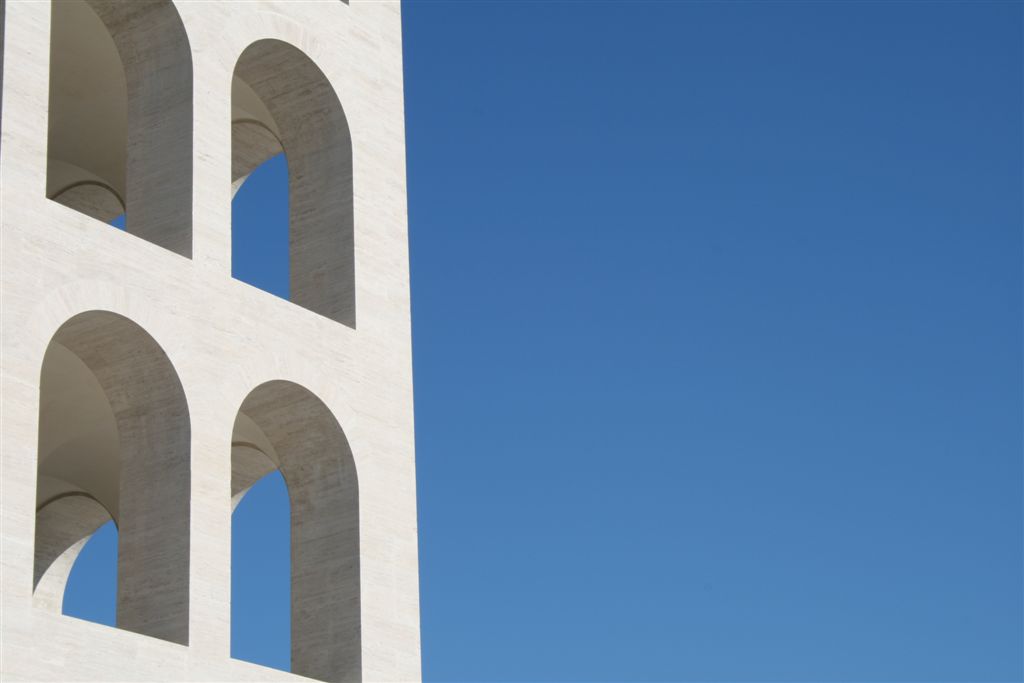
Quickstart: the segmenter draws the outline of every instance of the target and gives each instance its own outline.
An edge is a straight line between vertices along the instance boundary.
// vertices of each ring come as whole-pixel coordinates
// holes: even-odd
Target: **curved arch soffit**
[[[121,314],[105,310],[94,309],[73,315],[57,328],[50,340],[40,365],[39,434],[37,460],[39,471],[38,501],[52,498],[61,493],[78,490],[86,492],[101,502],[115,520],[120,520],[120,453],[123,425],[136,407],[147,406],[165,417],[167,426],[174,429],[186,454],[190,448],[185,436],[191,431],[187,398],[174,365],[160,344],[137,322]]]
[[[50,499],[38,507],[36,514],[36,527],[34,551],[33,588],[33,602],[36,606],[58,614],[62,611],[64,592],[73,567],[81,551],[92,536],[102,525],[110,521],[117,525],[109,511],[94,497],[83,491],[70,491]]]
[[[57,190],[48,198],[63,205],[104,222],[109,222],[118,216],[126,212],[125,202],[117,191],[106,182],[95,180],[80,180],[71,183]]]
[[[187,519],[191,465],[189,412],[185,394],[175,369],[164,350],[142,326],[122,314],[96,309],[74,314],[54,331],[40,365],[37,516],[34,577],[40,602],[58,610],[65,582],[79,550],[95,529],[110,518],[118,524],[123,516],[162,505],[177,519]],[[126,475],[133,484],[126,494],[119,483]],[[146,484],[159,475],[159,487]],[[125,460],[125,453],[141,454]],[[155,421],[142,415],[159,415]]]
[[[242,401],[238,413],[258,426],[278,457],[281,473],[288,489],[291,505],[292,612],[303,616],[292,623],[292,673],[322,680],[361,680],[361,612],[359,500],[354,458],[345,434],[329,407],[308,389],[286,380],[273,380],[255,387]],[[243,441],[236,432],[231,441]]]
[[[183,256],[191,257],[192,237],[193,66],[190,42],[178,9],[172,0],[125,2],[117,0],[52,0],[50,84],[47,148],[47,197],[91,217],[108,223],[121,214],[127,215],[128,231]],[[117,198],[123,209],[118,212],[110,195]]]
[[[292,429],[298,424],[325,427],[337,433],[346,456],[351,456],[351,450],[344,430],[329,406],[313,392],[302,385],[290,380],[276,379],[263,382],[250,390],[240,405],[233,430],[232,445],[252,448],[261,452],[276,466],[281,467],[288,464],[287,454],[282,452],[279,440],[274,438],[274,432],[288,426]],[[353,470],[355,464],[352,458]]]
[[[233,77],[246,86],[233,89],[233,117],[254,118],[279,133],[278,137],[286,154],[289,168],[290,301],[307,309],[353,328],[356,324],[354,222],[353,144],[347,116],[330,79],[309,56],[293,45],[277,39],[262,39],[252,43],[241,52],[233,71]],[[243,162],[245,156],[260,157],[245,145],[243,136],[234,135],[233,176],[243,176],[254,162]],[[242,93],[248,93],[250,111],[243,111]]]
[[[232,121],[232,199],[235,196],[254,171],[277,154],[285,152],[284,146],[278,134],[265,122],[255,118],[237,118]]]

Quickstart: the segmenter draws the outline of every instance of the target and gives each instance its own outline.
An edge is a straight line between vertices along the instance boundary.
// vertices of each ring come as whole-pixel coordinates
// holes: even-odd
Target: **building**
[[[268,680],[407,681],[420,677],[417,549],[400,8],[397,2],[262,0],[239,2],[147,0],[6,0],[0,8],[3,34],[0,244],[2,328],[0,678],[7,680]],[[292,674],[230,659],[231,517],[233,507],[256,478],[280,468],[292,501]],[[290,169],[290,302],[231,278],[232,195],[254,167],[283,149]],[[75,557],[94,529],[112,518],[119,527],[117,629],[61,616],[62,592]],[[124,213],[126,231],[105,224]]]

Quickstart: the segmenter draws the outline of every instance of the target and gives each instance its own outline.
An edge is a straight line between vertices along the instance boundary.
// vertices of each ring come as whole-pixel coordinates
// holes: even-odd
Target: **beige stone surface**
[[[357,611],[339,623],[358,621],[358,669],[327,663],[313,675],[340,680],[409,681],[420,678],[418,576],[400,15],[398,2],[341,1],[175,2],[191,56],[191,101],[163,105],[191,110],[191,141],[165,121],[146,125],[159,131],[138,144],[146,160],[136,181],[160,196],[150,204],[132,188],[133,162],[124,181],[136,227],[129,235],[47,197],[51,2],[7,0],[3,8],[2,138],[0,145],[0,601],[0,679],[110,681],[167,680],[304,680],[298,676],[230,659],[230,551],[233,435],[240,408],[255,389],[274,381],[300,386],[324,406],[343,434],[358,481],[357,511],[336,510],[329,519],[339,536],[337,557],[347,557],[354,534],[359,548],[356,591]],[[138,595],[161,595],[164,627],[148,623],[154,607],[143,604],[134,628],[153,635],[96,625],[60,615],[53,598],[32,594],[47,579],[37,576],[36,539],[53,520],[36,517],[41,478],[40,402],[44,355],[66,322],[94,310],[126,318],[146,333],[172,366],[187,408],[185,443],[177,443],[182,415],[155,425],[116,406],[96,420],[137,427],[145,463],[152,450],[163,452],[184,489],[153,490],[160,474],[140,469],[105,495],[126,536],[137,536],[145,549],[130,554],[158,564],[138,573]],[[351,134],[353,316],[335,308],[331,319],[231,278],[232,88],[236,63],[247,47],[261,40],[283,41],[305,54],[328,79],[342,106]],[[164,388],[146,400],[173,403],[173,386],[159,373],[142,382]],[[350,635],[324,638],[322,661],[352,644]],[[158,565],[162,548],[153,538],[180,544],[177,561]],[[257,406],[249,417],[266,431],[275,417],[271,406]],[[144,519],[155,503],[175,511],[164,519]],[[68,560],[58,537],[43,552]],[[279,443],[293,451],[294,434],[279,432]],[[136,201],[158,209],[156,218],[132,207]],[[151,582],[164,571],[169,585],[158,591]],[[133,523],[143,523],[137,533],[124,531]],[[327,488],[349,486],[344,477]],[[338,449],[336,436],[321,437]],[[153,440],[164,428],[173,436]]]

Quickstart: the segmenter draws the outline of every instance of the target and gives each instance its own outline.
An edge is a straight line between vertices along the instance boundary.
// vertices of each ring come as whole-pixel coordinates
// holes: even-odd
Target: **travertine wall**
[[[282,1],[175,3],[190,45],[193,75],[191,168],[165,180],[169,195],[190,186],[191,258],[178,237],[167,244],[175,251],[115,229],[46,198],[50,2],[7,0],[5,4],[0,161],[0,285],[0,371],[0,677],[4,680],[304,680],[298,676],[230,659],[231,442],[238,410],[253,389],[278,379],[298,385],[323,402],[345,434],[358,477],[359,609],[361,679],[368,681],[416,681],[420,675],[417,552],[400,18],[398,2]],[[189,426],[188,542],[187,645],[68,618],[33,601],[40,382],[44,352],[61,326],[77,314],[98,309],[126,317],[151,335],[174,367],[187,403]],[[328,78],[344,108],[352,139],[356,328],[335,321],[231,279],[231,89],[236,62],[248,45],[263,39],[283,40],[306,54]]]

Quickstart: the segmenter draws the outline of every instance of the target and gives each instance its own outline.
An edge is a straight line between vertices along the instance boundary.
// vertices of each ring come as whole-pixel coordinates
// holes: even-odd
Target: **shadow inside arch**
[[[254,483],[275,469],[279,470],[291,499],[291,672],[320,680],[361,681],[361,635],[358,483],[353,455],[344,433],[328,407],[308,390],[292,382],[277,380],[257,386],[243,401],[235,421],[232,437],[232,494],[236,503]]]
[[[75,315],[59,327],[48,344],[40,370],[39,427],[33,603],[36,607],[59,613],[72,565],[90,536],[109,519],[118,525],[116,626],[181,644],[188,643],[190,496],[190,427],[188,406],[177,373],[162,348],[143,328],[123,315],[95,309]]]

